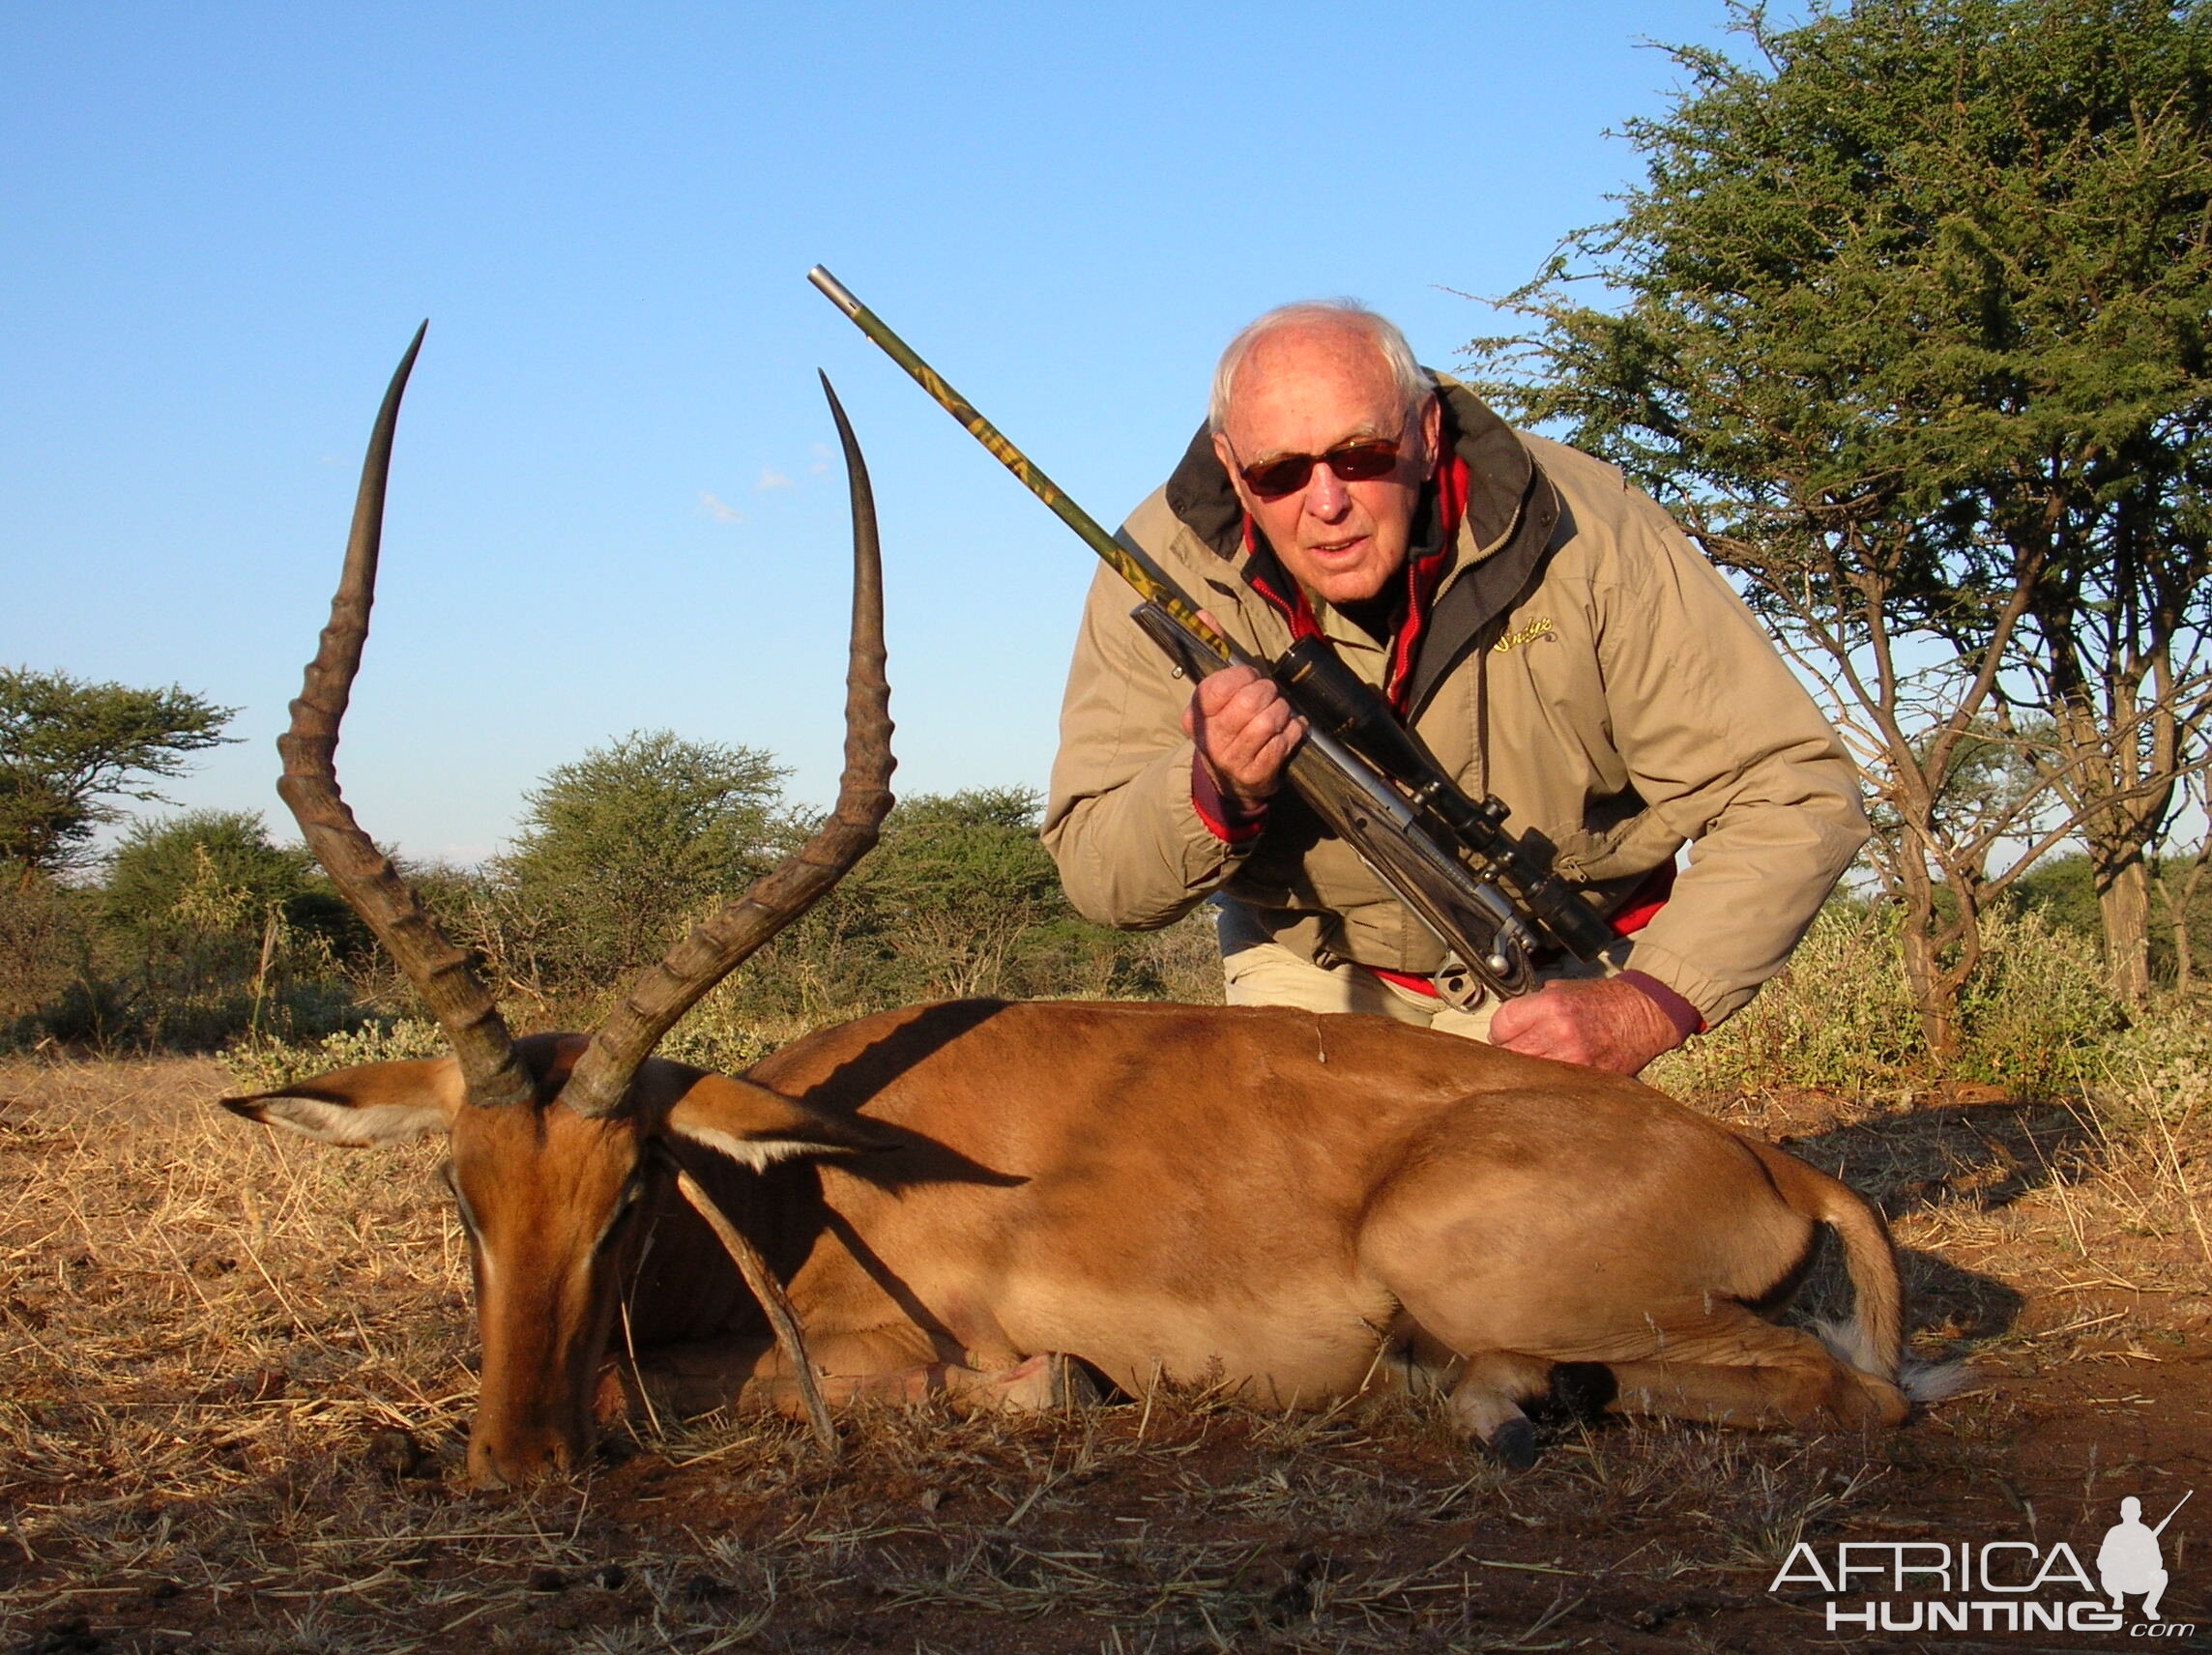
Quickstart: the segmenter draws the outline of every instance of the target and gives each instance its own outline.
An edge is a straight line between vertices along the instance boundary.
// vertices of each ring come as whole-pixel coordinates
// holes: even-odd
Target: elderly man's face
[[[1354,327],[1316,325],[1285,328],[1263,336],[1245,358],[1233,381],[1224,431],[1214,436],[1215,450],[1240,499],[1295,579],[1316,596],[1337,606],[1375,597],[1406,562],[1414,511],[1440,441],[1441,416],[1434,396],[1409,419],[1385,363],[1366,333]],[[1320,455],[1344,446],[1377,438],[1400,444],[1399,461],[1384,477],[1346,482],[1327,466],[1316,463],[1302,485],[1270,501],[1255,491],[1241,474],[1288,455]]]

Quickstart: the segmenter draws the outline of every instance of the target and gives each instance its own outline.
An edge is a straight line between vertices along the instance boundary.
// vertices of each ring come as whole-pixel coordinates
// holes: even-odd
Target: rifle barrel
[[[1116,538],[1057,487],[1055,483],[822,265],[811,268],[807,278],[1033,493],[1144,596],[1161,605],[1183,630],[1225,662],[1234,656],[1228,641],[1199,616],[1195,604],[1147,554]]]
[[[2193,1495],[2194,1490],[2188,1491],[2152,1532],[2154,1536],[2162,1535],[2164,1529]]]

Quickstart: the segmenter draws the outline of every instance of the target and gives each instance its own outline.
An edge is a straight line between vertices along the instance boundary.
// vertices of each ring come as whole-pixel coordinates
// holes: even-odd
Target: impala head
[[[864,1125],[819,1114],[752,1084],[651,1059],[659,1038],[730,971],[825,894],[873,844],[889,802],[890,735],[883,654],[880,566],[871,497],[861,453],[831,392],[854,500],[855,591],[847,691],[846,763],[836,806],[821,829],[786,861],[672,947],[592,1034],[512,1037],[484,985],[356,822],[336,784],[334,753],[372,605],[386,479],[399,402],[422,336],[419,331],[391,383],[368,448],[341,583],[280,749],[286,769],[278,789],[329,876],[406,973],[454,1049],[449,1058],[346,1069],[223,1104],[237,1113],[332,1144],[368,1147],[445,1131],[451,1150],[444,1171],[469,1235],[477,1282],[483,1381],[469,1444],[470,1478],[482,1486],[517,1483],[576,1466],[593,1440],[592,1394],[626,1272],[634,1263],[646,1214],[667,1196],[666,1140],[688,1139],[758,1167],[793,1156],[870,1148]]]

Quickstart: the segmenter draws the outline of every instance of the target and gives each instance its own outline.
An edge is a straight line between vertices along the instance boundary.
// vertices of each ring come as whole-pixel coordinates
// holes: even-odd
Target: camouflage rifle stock
[[[1549,949],[1594,963],[1617,938],[1602,916],[1503,828],[1507,812],[1500,800],[1470,798],[1403,728],[1386,705],[1319,639],[1299,640],[1272,664],[1250,657],[1204,619],[1195,603],[1140,546],[1106,532],[824,268],[816,265],[807,278],[1143,597],[1132,618],[1193,681],[1236,663],[1268,674],[1309,729],[1286,769],[1291,785],[1332,831],[1352,844],[1374,873],[1438,936],[1448,955],[1435,978],[1439,991],[1451,1004],[1471,1005],[1487,991],[1510,998],[1535,986],[1535,956]]]

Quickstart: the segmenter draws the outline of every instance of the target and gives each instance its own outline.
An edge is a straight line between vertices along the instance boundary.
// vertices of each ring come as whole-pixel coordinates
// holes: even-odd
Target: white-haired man
[[[1128,590],[1103,570],[1086,607],[1067,689],[1044,834],[1074,906],[1097,921],[1137,929],[1164,925],[1214,896],[1230,1002],[1378,1012],[1551,1058],[1629,1073],[1743,1005],[1785,959],[1867,832],[1849,766],[1830,729],[1751,614],[1658,508],[1599,460],[1507,427],[1467,390],[1420,368],[1395,326],[1353,305],[1296,305],[1264,315],[1233,339],[1217,368],[1208,421],[1171,478],[1123,526],[1243,647],[1264,659],[1317,632],[1389,703],[1470,795],[1501,798],[1512,828],[1550,845],[1556,870],[1597,894],[1624,937],[1618,975],[1558,975],[1526,998],[1462,1012],[1439,1001],[1427,979],[1442,962],[1436,938],[1280,783],[1302,730],[1269,679],[1232,667],[1190,688],[1128,617]]]

